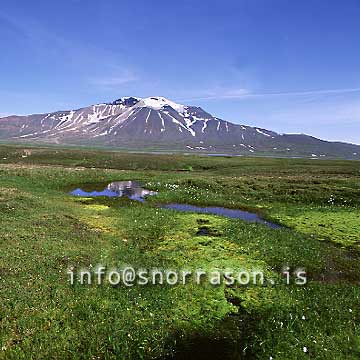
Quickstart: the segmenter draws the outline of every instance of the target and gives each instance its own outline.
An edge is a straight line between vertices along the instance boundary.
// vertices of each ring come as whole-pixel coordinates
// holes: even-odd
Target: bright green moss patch
[[[339,209],[335,207],[325,207],[327,208],[311,209],[307,210],[306,208],[297,212],[293,215],[289,215],[283,214],[279,216],[273,216],[278,220],[300,232],[316,235],[320,240],[329,240],[335,243],[345,246],[359,246],[360,242],[360,211],[355,209]]]

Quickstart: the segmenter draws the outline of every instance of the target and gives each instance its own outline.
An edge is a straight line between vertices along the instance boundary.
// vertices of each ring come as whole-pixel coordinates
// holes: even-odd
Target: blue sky
[[[157,95],[188,104],[198,105],[217,116],[233,122],[259,126],[280,132],[305,133],[326,139],[360,143],[360,0],[307,0],[301,1],[279,0],[192,0],[164,1],[92,0],[32,1],[2,0],[0,12],[0,114],[25,114],[75,108],[131,95],[142,97]]]

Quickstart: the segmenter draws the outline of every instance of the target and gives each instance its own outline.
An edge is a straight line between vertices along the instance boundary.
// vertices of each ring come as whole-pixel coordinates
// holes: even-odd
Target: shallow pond
[[[247,222],[254,222],[263,224],[268,226],[274,229],[278,229],[282,228],[282,226],[265,220],[261,218],[258,214],[240,210],[221,207],[199,207],[191,205],[185,204],[170,204],[161,206],[163,208],[171,209],[179,211],[188,212],[193,212],[197,213],[210,214],[218,215],[230,218],[239,219],[243,220]]]
[[[110,197],[127,197],[133,200],[139,201],[141,202],[145,201],[145,197],[149,195],[156,195],[158,192],[148,190],[141,187],[139,183],[135,181],[118,181],[108,184],[103,190],[97,191],[86,191],[80,188],[78,188],[70,192],[71,195],[86,197],[97,197],[101,196]]]
[[[86,197],[97,197],[101,196],[110,197],[127,197],[132,200],[144,202],[146,196],[156,195],[157,192],[142,188],[138,182],[134,181],[118,181],[108,184],[106,187],[99,191],[86,191],[80,188],[78,188],[70,192],[70,195]],[[201,207],[185,204],[181,204],[173,203],[175,204],[159,205],[160,208],[177,210],[177,211],[201,213],[206,214],[212,214],[230,218],[239,219],[250,222],[260,223],[274,229],[279,229],[283,226],[262,219],[258,214],[246,211],[221,207]]]

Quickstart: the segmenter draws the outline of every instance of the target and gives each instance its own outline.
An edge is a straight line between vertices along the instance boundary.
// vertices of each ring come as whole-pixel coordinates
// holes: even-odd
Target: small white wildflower
[[[304,346],[303,348],[303,352],[306,353],[308,353],[308,351],[307,347]]]
[[[306,320],[306,318],[303,314],[302,319],[302,320]]]

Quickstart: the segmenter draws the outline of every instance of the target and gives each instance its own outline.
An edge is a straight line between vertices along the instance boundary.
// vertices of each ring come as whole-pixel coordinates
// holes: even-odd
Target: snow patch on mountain
[[[270,137],[271,135],[264,132],[257,128],[256,127],[256,131],[260,134],[265,136]]]
[[[163,97],[149,97],[141,100],[140,99],[139,103],[136,105],[150,108],[154,110],[160,110],[165,108],[163,107],[169,106],[171,107],[178,112],[182,114],[184,113],[184,110],[185,106],[180,104],[178,104]]]

